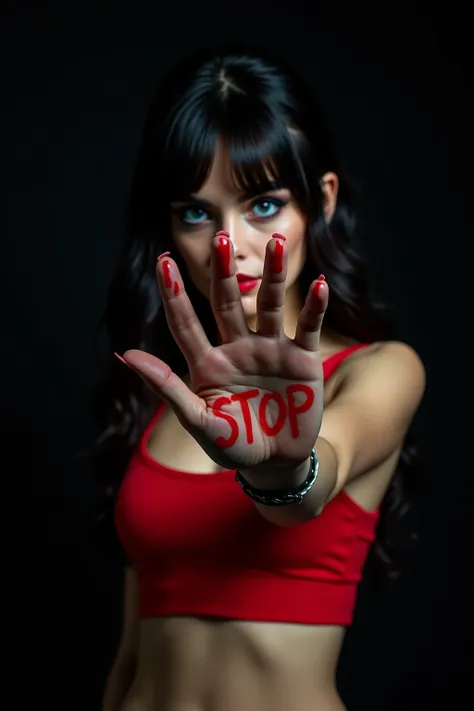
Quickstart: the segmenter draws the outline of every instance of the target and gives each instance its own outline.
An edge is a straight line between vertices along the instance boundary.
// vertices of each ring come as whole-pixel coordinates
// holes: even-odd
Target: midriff
[[[336,691],[335,674],[345,629],[337,626],[317,626],[179,617],[144,619],[140,624],[140,640],[135,680],[119,711],[344,711],[344,707]]]

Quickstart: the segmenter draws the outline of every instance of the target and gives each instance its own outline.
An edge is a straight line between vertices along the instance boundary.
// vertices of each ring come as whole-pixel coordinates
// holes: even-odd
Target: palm
[[[267,248],[264,275],[257,301],[259,331],[255,334],[247,328],[232,262],[229,276],[222,277],[219,272],[218,253],[213,253],[211,302],[223,343],[215,348],[209,343],[184,290],[176,264],[170,260],[158,266],[158,277],[169,326],[188,363],[191,385],[191,390],[160,360],[139,351],[130,351],[126,354],[128,362],[147,378],[174,410],[183,425],[216,463],[225,468],[263,470],[266,464],[288,466],[307,458],[317,438],[322,416],[323,390],[322,366],[319,351],[319,333],[327,300],[327,287],[323,281],[309,295],[299,318],[294,341],[283,334],[281,305],[284,297],[286,268],[276,275],[272,273],[272,251],[277,247],[272,239]]]
[[[291,340],[285,338],[271,342],[255,333],[250,336],[215,348],[190,370],[194,393],[206,404],[201,431],[197,428],[193,433],[212,459],[222,466],[236,469],[252,467],[262,462],[297,461],[305,450],[310,451],[317,437],[322,411],[322,375],[319,355],[309,353],[305,359]],[[222,412],[233,420],[225,419],[216,412]]]

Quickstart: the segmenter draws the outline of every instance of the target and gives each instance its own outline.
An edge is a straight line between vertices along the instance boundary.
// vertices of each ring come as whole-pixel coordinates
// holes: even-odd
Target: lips
[[[258,285],[260,281],[260,278],[256,278],[246,274],[238,273],[237,278],[239,286],[240,293],[246,293],[251,291],[255,289]]]

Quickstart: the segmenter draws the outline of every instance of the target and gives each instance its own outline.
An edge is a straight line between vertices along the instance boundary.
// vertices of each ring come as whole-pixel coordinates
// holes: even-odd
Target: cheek
[[[171,229],[172,239],[174,247],[186,265],[189,271],[195,271],[196,269],[201,269],[206,258],[205,241],[199,233],[194,234],[183,230],[182,225],[174,215],[171,222]]]
[[[293,246],[293,248],[290,247],[288,259],[288,281],[292,283],[298,278],[306,260],[307,254],[307,250],[305,241],[301,240]]]
[[[175,246],[179,254],[186,265],[187,269],[192,273],[203,270],[206,266],[209,256],[209,251],[205,249],[198,240],[187,240],[175,239]]]
[[[307,256],[306,229],[306,223],[297,220],[297,224],[293,224],[291,228],[285,232],[281,232],[287,237],[286,242],[288,253],[288,279],[292,281],[297,278],[306,260]]]
[[[203,295],[209,298],[208,271],[210,266],[209,261],[209,250],[204,249],[197,242],[191,246],[183,244],[181,240],[175,240],[175,247],[184,263],[186,270],[182,275],[186,284],[186,278],[192,282]]]

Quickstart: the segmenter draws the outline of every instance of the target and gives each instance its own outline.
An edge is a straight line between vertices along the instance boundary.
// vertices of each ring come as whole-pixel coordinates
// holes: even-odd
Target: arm
[[[423,396],[425,385],[425,374],[423,366],[417,354],[407,345],[399,342],[388,342],[352,361],[346,377],[334,400],[325,408],[321,426],[315,448],[320,464],[318,478],[302,504],[276,508],[256,504],[259,511],[269,521],[281,526],[290,526],[310,520],[320,513],[326,504],[340,492],[346,484],[392,457],[401,447],[408,428]],[[305,480],[309,469],[309,459],[297,469],[283,473],[276,473],[273,478],[254,476],[248,470],[244,475],[252,486],[270,489],[294,488]]]
[[[138,646],[138,594],[136,576],[133,570],[127,568],[125,575],[123,625],[120,645],[106,684],[102,705],[102,711],[119,711],[122,703],[133,682],[135,671]]]

